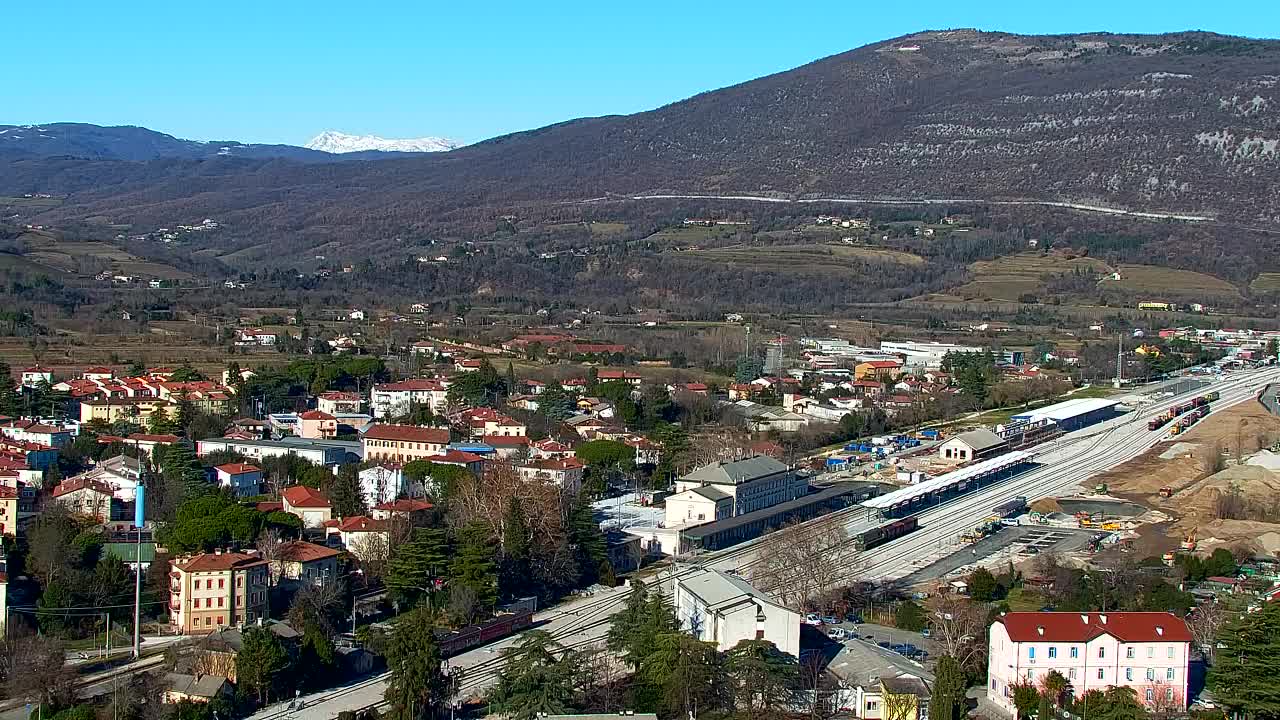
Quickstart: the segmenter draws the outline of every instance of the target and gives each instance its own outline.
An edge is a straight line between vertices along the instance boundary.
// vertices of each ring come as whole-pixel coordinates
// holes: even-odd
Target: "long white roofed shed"
[[[1050,420],[1058,424],[1065,431],[1071,431],[1104,419],[1115,413],[1119,401],[1105,398],[1077,398],[1012,416],[1011,420],[1034,422],[1041,420]]]
[[[934,492],[945,492],[964,483],[987,475],[1005,470],[1026,462],[1031,458],[1031,453],[1024,451],[1014,451],[991,459],[982,461],[913,485],[864,501],[863,506],[875,509],[884,510],[903,505],[907,505]]]

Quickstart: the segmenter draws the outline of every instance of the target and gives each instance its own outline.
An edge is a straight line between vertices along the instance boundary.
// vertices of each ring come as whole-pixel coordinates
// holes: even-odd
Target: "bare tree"
[[[1183,715],[1182,689],[1173,685],[1159,682],[1152,682],[1136,689],[1138,699],[1145,703],[1150,716],[1154,720],[1160,720]]]
[[[984,642],[987,612],[982,605],[966,597],[939,588],[926,603],[932,638],[942,646],[944,654],[951,656],[965,669],[974,667],[979,657],[985,654]]]
[[[385,574],[390,556],[390,541],[385,534],[375,533],[362,533],[360,537],[352,540],[348,545],[347,549],[358,559],[360,567],[367,581],[382,578]]]
[[[69,704],[74,701],[74,672],[65,665],[65,654],[62,644],[49,638],[33,634],[24,628],[17,627],[9,629],[7,636],[0,640],[0,678],[3,682],[8,697],[42,705]]]
[[[840,519],[826,517],[794,525],[771,535],[757,548],[755,564],[751,571],[751,582],[759,588],[772,593],[787,607],[802,612],[833,600],[836,590],[847,583],[850,576],[856,574],[851,552],[846,547],[849,539],[847,531]]]
[[[826,671],[826,660],[821,653],[809,653],[800,660],[800,687],[805,698],[804,702],[809,720],[825,720],[836,715],[839,705],[837,697],[839,689],[832,677]]]
[[[1200,649],[1207,663],[1212,665],[1215,653],[1217,637],[1220,630],[1229,620],[1229,613],[1223,606],[1217,603],[1197,605],[1187,618],[1187,624],[1196,644]]]
[[[627,667],[604,643],[600,642],[584,648],[576,653],[577,671],[576,681],[579,693],[584,697],[587,705],[586,710],[598,713],[610,713],[619,711],[622,707],[625,687],[624,682],[629,674]]]
[[[278,581],[283,571],[282,564],[282,552],[285,542],[277,528],[268,528],[260,536],[255,545],[260,558],[268,562],[270,583],[274,586]]]

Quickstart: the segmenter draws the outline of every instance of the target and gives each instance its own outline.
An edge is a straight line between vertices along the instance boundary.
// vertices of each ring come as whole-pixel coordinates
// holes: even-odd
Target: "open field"
[[[0,197],[0,209],[27,210],[39,211],[53,208],[62,204],[63,200],[60,198],[34,198],[12,197]]]
[[[115,274],[174,280],[192,280],[192,275],[176,268],[159,263],[149,262],[111,244],[95,241],[69,241],[61,239],[57,234],[43,231],[31,231],[20,235],[19,240],[22,245],[22,255],[7,255],[5,262],[8,267],[44,272],[54,271],[84,275],[90,275],[102,270],[109,270]],[[23,261],[29,265],[25,267]]]
[[[1239,289],[1230,283],[1217,277],[1197,272],[1147,265],[1122,265],[1118,269],[1122,277],[1121,281],[1107,281],[1110,286],[1136,293],[1149,293],[1157,295],[1175,290],[1181,295],[1192,294],[1200,294],[1216,297],[1230,297],[1237,298],[1241,295]]]
[[[966,298],[982,298],[1014,300],[1025,294],[1035,294],[1043,288],[1043,277],[1049,275],[1065,275],[1078,270],[1101,274],[1110,272],[1111,268],[1100,260],[1086,257],[1067,258],[1059,254],[1022,253],[985,261],[979,261],[971,264],[968,269],[973,280],[954,290],[954,294]]]
[[[1276,292],[1280,291],[1280,273],[1272,272],[1261,273],[1250,283],[1250,289],[1254,292],[1262,293],[1267,292]]]
[[[696,245],[715,239],[732,237],[739,232],[750,232],[750,226],[679,226],[661,230],[645,238],[644,242],[667,245]]]
[[[862,271],[867,263],[889,263],[916,266],[926,262],[923,258],[914,254],[881,248],[820,244],[761,246],[742,245],[722,248],[683,252],[678,255],[683,259],[714,262],[720,264],[760,270],[804,272]]]

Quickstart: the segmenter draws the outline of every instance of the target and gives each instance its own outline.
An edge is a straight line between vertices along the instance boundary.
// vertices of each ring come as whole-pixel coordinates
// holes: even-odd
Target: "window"
[[[996,681],[993,677],[990,681],[990,686],[992,690],[996,689],[996,685],[997,685]]]
[[[224,599],[223,597],[219,597],[218,599],[217,597],[217,606],[221,608],[224,604]]]
[[[1048,650],[1048,659],[1055,659],[1057,656],[1057,648],[1051,646]]]
[[[1076,668],[1073,667],[1068,669],[1068,680],[1075,680],[1077,673]]]
[[[1149,681],[1155,681],[1155,670],[1152,668],[1146,668],[1146,679]]]
[[[1171,702],[1174,700],[1174,692],[1173,688],[1165,688],[1165,697],[1166,701]]]
[[[1166,668],[1166,680],[1174,680],[1175,672],[1173,668]]]
[[[1028,650],[1028,658],[1031,659],[1035,659],[1035,647],[1029,647]]]
[[[1154,692],[1152,688],[1146,688],[1146,701],[1149,703],[1154,700]]]
[[[866,709],[869,711],[874,711],[878,710],[878,701],[868,700],[866,704]]]
[[[217,617],[217,624],[220,626],[224,625],[224,617],[220,615],[220,616]]]
[[[1097,671],[1097,680],[1105,680],[1105,672],[1103,668],[1099,668]]]
[[[208,608],[212,607],[212,598],[205,598],[205,607]]]
[[[206,617],[205,620],[205,624],[206,626],[210,626],[212,621],[211,617]]]
[[[1098,658],[1105,658],[1105,649],[1104,647],[1100,647],[1098,648],[1098,652],[1097,654]]]
[[[1079,648],[1072,646],[1069,653],[1071,659],[1075,659],[1079,657]]]
[[[1154,646],[1148,646],[1147,649],[1147,657],[1149,658],[1153,658],[1154,656]]]
[[[1133,673],[1132,668],[1125,668],[1125,677],[1126,681],[1133,681]]]
[[[1172,659],[1175,655],[1175,649],[1172,645],[1167,648],[1167,657]]]
[[[1135,657],[1134,647],[1127,647],[1125,656],[1127,659],[1131,659]]]
[[[220,578],[218,581],[218,587],[219,589],[223,589],[225,587],[224,582],[225,584],[225,580]]]
[[[1026,679],[1031,682],[1034,678],[1034,669],[1028,668],[1026,671]]]

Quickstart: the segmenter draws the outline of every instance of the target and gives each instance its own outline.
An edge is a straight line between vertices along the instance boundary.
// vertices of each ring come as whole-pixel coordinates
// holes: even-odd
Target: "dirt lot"
[[[1250,541],[1269,553],[1268,544],[1280,548],[1280,524],[1245,520],[1221,520],[1223,494],[1236,494],[1241,513],[1249,517],[1277,517],[1273,510],[1280,495],[1280,474],[1255,466],[1236,464],[1280,439],[1280,419],[1269,414],[1258,403],[1249,401],[1212,416],[1175,441],[1163,443],[1135,459],[1095,478],[1096,482],[1108,484],[1110,495],[1145,505],[1173,517],[1173,522],[1144,526],[1135,542],[1139,551],[1150,555],[1174,548],[1187,533],[1196,529],[1201,549]],[[1171,498],[1159,498],[1162,486],[1174,489]]]

